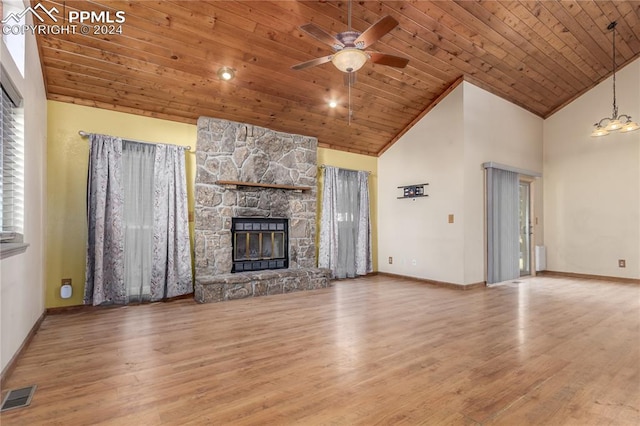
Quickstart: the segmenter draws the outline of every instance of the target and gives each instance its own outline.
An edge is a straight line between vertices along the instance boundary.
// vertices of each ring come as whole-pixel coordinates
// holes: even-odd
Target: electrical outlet
[[[618,266],[621,268],[625,268],[626,266],[626,260],[624,259],[619,259],[618,262]]]
[[[417,264],[417,263],[416,259],[412,259],[412,266],[416,266]]]
[[[393,257],[391,256],[389,256],[388,261],[389,264],[393,264]]]
[[[449,214],[448,217],[448,223],[454,223],[454,214]]]
[[[61,284],[62,286],[67,285],[72,285],[72,279],[70,278],[66,278],[61,280]]]

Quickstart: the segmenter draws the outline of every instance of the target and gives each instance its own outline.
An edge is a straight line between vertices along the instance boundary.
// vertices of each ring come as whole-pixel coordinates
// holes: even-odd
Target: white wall
[[[481,164],[490,161],[542,173],[542,119],[465,81],[458,87],[379,158],[378,168],[379,178],[378,208],[379,212],[379,271],[463,285],[485,281],[486,260],[484,188],[484,173]],[[430,197],[413,200],[397,200],[401,193],[397,186],[428,182],[427,191]],[[538,217],[537,234],[538,242],[542,241],[542,189],[539,181],[534,186],[536,199],[534,215]],[[454,223],[448,223],[448,214],[454,214]],[[388,264],[388,256],[393,256],[394,264]]]
[[[45,205],[44,182],[46,174],[46,97],[36,42],[33,35],[27,34],[26,39],[25,77],[21,77],[3,42],[1,54],[2,65],[9,74],[11,79],[22,95],[24,102],[25,142],[25,215],[24,232],[25,242],[30,244],[26,252],[0,260],[0,321],[1,325],[0,350],[0,363],[3,371],[22,344],[33,326],[44,311],[44,284],[43,280],[44,260],[44,219]]]
[[[624,134],[617,133],[598,138],[589,137],[594,123],[604,117],[610,117],[612,112],[612,78],[609,78],[547,119],[544,124],[544,171],[545,175],[544,204],[545,227],[544,236],[547,247],[547,270],[628,278],[640,278],[640,131]],[[637,123],[640,119],[640,58],[617,72],[616,84],[619,113],[631,115]],[[618,267],[618,259],[625,259],[627,265],[624,269]]]
[[[462,161],[464,140],[463,111],[463,85],[454,90],[378,159],[378,233],[379,271],[452,283],[464,283],[464,251],[462,215],[464,206],[463,191],[464,170]],[[396,199],[403,194],[397,186],[427,183],[426,192],[430,197],[411,199]],[[448,214],[454,214],[458,219],[452,224],[447,223]],[[393,264],[388,263],[388,256],[393,256]],[[411,264],[415,258],[416,265]]]

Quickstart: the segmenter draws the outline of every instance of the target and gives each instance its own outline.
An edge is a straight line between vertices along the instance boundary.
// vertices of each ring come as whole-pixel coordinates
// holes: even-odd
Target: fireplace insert
[[[268,269],[279,269],[288,268],[288,219],[280,218],[232,218],[232,243],[233,247],[232,256],[232,272],[254,271]]]

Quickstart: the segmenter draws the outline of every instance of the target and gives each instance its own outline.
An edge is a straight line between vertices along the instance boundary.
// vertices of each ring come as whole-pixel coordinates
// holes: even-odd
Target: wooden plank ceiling
[[[202,115],[244,122],[292,133],[317,136],[320,146],[377,156],[450,86],[462,78],[538,115],[546,117],[611,74],[612,70],[611,32],[605,28],[612,20],[618,20],[617,62],[620,67],[640,56],[640,1],[353,1],[352,6],[352,27],[361,33],[382,16],[392,15],[400,24],[371,47],[377,51],[410,58],[408,66],[402,70],[368,62],[358,73],[350,98],[341,73],[330,63],[295,72],[290,66],[332,53],[329,47],[299,30],[299,26],[310,22],[332,34],[347,30],[347,1],[38,1],[48,8],[55,6],[64,17],[71,11],[124,11],[127,16],[120,35],[79,34],[38,35],[38,40],[49,99],[190,123]],[[233,81],[220,81],[215,72],[224,65],[238,70]],[[327,102],[336,99],[339,107],[331,109]],[[349,124],[349,103],[353,114]]]

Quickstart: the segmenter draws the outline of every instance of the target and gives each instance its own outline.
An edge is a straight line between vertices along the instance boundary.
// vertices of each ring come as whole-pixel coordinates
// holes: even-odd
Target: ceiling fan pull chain
[[[351,103],[351,84],[349,84],[348,89],[348,101],[349,105],[348,112],[348,124],[350,127],[351,123],[352,114]]]

